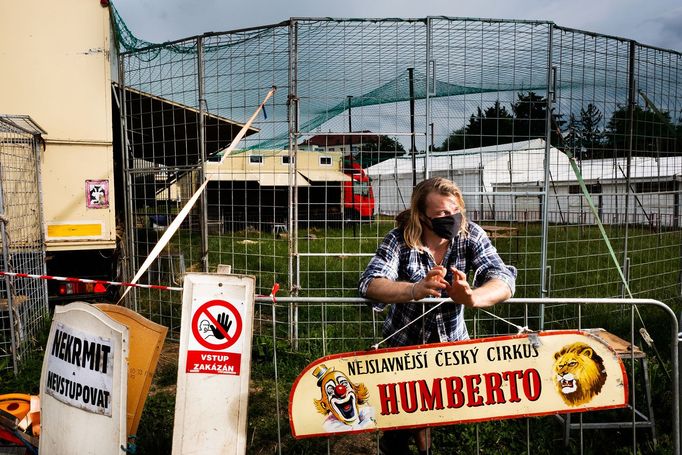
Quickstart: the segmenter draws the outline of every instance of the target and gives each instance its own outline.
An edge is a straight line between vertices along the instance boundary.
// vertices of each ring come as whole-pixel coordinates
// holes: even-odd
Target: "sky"
[[[678,0],[493,0],[353,0],[250,0],[246,1],[226,0],[112,0],[115,6],[132,32],[139,38],[156,43],[175,40],[208,32],[218,32],[278,23],[293,17],[378,18],[392,17],[419,18],[430,16],[539,20],[550,21],[562,26],[635,40],[640,43],[682,52],[682,1]]]

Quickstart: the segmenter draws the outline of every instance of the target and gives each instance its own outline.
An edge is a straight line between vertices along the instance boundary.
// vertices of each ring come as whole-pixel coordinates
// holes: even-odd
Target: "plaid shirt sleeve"
[[[399,278],[400,242],[397,235],[397,230],[394,229],[388,233],[379,246],[375,254],[370,261],[361,277],[359,281],[358,288],[359,292],[362,297],[367,297],[367,290],[371,281],[375,278],[382,277],[395,281]],[[375,311],[380,311],[384,309],[386,304],[376,302],[371,305]]]
[[[499,279],[506,283],[510,289],[512,296],[515,294],[515,281],[517,274],[516,267],[505,265],[483,229],[475,223],[470,223],[469,246],[470,250],[470,256],[472,260],[471,269],[474,270],[474,276],[473,283],[474,287],[479,287],[489,280],[494,278]]]

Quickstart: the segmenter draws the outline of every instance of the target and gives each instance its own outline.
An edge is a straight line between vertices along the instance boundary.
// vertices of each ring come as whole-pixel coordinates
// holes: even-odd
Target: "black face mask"
[[[450,240],[456,236],[459,231],[462,221],[462,217],[461,213],[457,213],[452,215],[435,218],[430,219],[432,230],[439,236],[445,239]]]

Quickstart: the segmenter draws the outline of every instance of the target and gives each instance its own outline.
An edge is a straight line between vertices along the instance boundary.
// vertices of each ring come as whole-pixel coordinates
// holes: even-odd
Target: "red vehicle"
[[[359,163],[352,161],[346,161],[344,164],[344,173],[351,177],[351,181],[344,182],[343,187],[343,191],[344,211],[347,219],[351,219],[368,220],[373,218],[375,201],[369,177]]]

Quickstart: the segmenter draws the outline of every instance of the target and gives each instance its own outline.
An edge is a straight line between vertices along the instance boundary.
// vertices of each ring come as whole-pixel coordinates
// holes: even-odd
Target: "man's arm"
[[[445,268],[441,266],[437,266],[430,270],[427,274],[425,278],[418,282],[414,283],[402,281],[394,281],[387,278],[379,277],[374,277],[368,286],[366,296],[370,299],[386,303],[403,303],[415,300],[419,300],[429,296],[440,297],[442,289],[446,289],[447,283],[444,279],[445,273]]]
[[[367,289],[366,295],[369,299],[378,301],[384,303],[388,303],[407,302],[412,300],[412,288],[414,283],[398,281],[393,281],[387,278],[375,277],[370,283]]]

